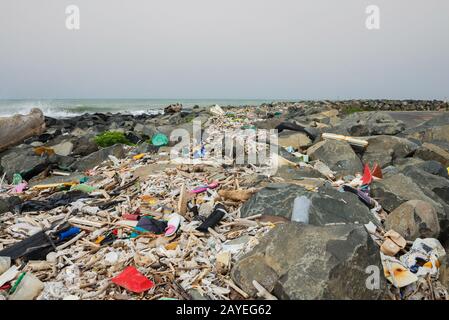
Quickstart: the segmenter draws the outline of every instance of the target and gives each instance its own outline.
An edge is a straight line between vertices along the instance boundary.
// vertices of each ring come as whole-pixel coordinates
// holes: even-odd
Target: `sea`
[[[32,108],[40,108],[47,117],[62,118],[74,116],[86,113],[104,113],[108,112],[115,113],[128,113],[136,115],[146,113],[161,113],[166,106],[176,103],[181,103],[186,110],[196,105],[203,107],[212,106],[217,104],[221,106],[245,106],[249,105],[254,106],[281,100],[271,100],[249,99],[245,100],[233,99],[41,99],[26,99],[16,100],[0,100],[0,117],[8,116],[16,114],[28,114]]]

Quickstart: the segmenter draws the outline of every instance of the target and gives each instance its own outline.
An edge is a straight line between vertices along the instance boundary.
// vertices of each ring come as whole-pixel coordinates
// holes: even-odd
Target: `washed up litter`
[[[213,183],[206,185],[200,186],[190,191],[190,192],[195,194],[202,193],[210,189],[214,189],[218,187],[218,182],[213,182]]]
[[[381,253],[381,259],[383,266],[386,279],[391,282],[394,286],[398,288],[402,288],[411,284],[417,281],[418,277],[414,274],[396,258]]]
[[[141,293],[146,291],[154,287],[154,283],[143,275],[133,266],[129,266],[121,273],[115,277],[111,280],[113,283],[125,288],[126,289],[135,293]]]
[[[94,187],[86,184],[76,184],[71,186],[70,191],[80,191],[86,193],[91,193],[97,190],[98,189]]]
[[[295,198],[293,206],[292,216],[291,219],[292,221],[301,222],[305,224],[308,224],[309,220],[309,209],[311,205],[311,200],[309,199],[305,196],[301,196],[296,198]]]
[[[220,197],[227,200],[238,201],[246,201],[250,199],[251,197],[255,192],[255,190],[220,190],[218,193]]]
[[[329,133],[323,133],[322,136],[323,139],[328,139],[341,141],[345,141],[349,143],[350,144],[364,148],[368,146],[369,142],[368,141],[348,136],[341,135]]]
[[[158,133],[153,136],[151,141],[154,146],[158,146],[159,147],[168,145],[169,141],[168,137],[165,135],[161,133]]]
[[[42,147],[38,147],[34,148],[34,153],[39,156],[46,155],[50,156],[55,154],[55,153],[54,149],[49,147],[41,146]]]
[[[404,249],[406,245],[406,241],[400,234],[393,230],[390,230],[384,234],[385,239],[380,249],[385,255],[391,256],[395,256],[400,250]]]
[[[268,165],[236,165],[233,156],[215,157],[214,138],[223,132],[248,131],[251,139],[256,139],[259,113],[255,111],[250,118],[246,112],[232,111],[217,106],[210,108],[209,125],[198,139],[182,151],[186,158],[169,159],[160,155],[170,153],[169,138],[162,134],[153,136],[150,142],[154,145],[151,150],[129,147],[125,157],[108,155],[103,163],[80,173],[86,178],[70,180],[71,173],[48,167],[36,181],[27,181],[27,175],[16,174],[15,184],[0,182],[0,190],[21,198],[21,203],[11,212],[2,213],[0,227],[0,285],[3,289],[1,295],[9,298],[39,299],[140,299],[145,300],[168,299],[191,299],[198,296],[208,299],[246,299],[252,297],[231,280],[231,269],[239,259],[255,247],[267,232],[281,223],[289,223],[287,218],[257,214],[250,217],[241,218],[242,203],[258,198],[252,196],[267,183],[286,182],[284,178],[269,173]],[[445,296],[437,281],[442,263],[446,258],[441,245],[436,239],[419,239],[411,243],[392,230],[385,232],[381,223],[386,213],[369,191],[377,179],[382,179],[382,170],[376,163],[372,169],[365,165],[363,174],[355,173],[336,179],[336,174],[323,161],[311,160],[299,150],[290,149],[281,156],[276,154],[273,162],[300,170],[305,167],[319,171],[326,178],[319,178],[320,185],[327,184],[342,192],[353,192],[379,219],[364,225],[379,248],[384,274],[396,299],[426,297],[423,291],[433,292],[433,300]],[[304,195],[292,199],[292,221],[308,224],[311,200]],[[302,132],[315,141],[320,137],[319,125],[310,127],[292,122],[282,122],[277,129]],[[258,295],[251,298],[277,299],[274,295],[257,282],[251,283]],[[319,192],[314,181],[302,179],[294,182],[310,191]],[[276,117],[287,115],[287,110],[262,111],[279,123]],[[355,145],[366,146],[364,139],[343,136],[343,140]],[[40,183],[39,179],[50,176],[60,176],[61,183]],[[259,143],[256,147],[266,151],[267,143]],[[46,157],[51,151],[42,148],[41,156]],[[30,182],[30,187],[20,185],[26,182]],[[325,134],[323,138],[336,139]]]
[[[227,213],[223,205],[219,204],[217,204],[214,209],[213,211],[201,225],[197,227],[197,230],[204,232],[207,232],[218,224],[223,218]]]
[[[218,105],[216,105],[212,107],[208,110],[214,115],[217,116],[221,116],[225,115],[225,111]]]
[[[39,190],[55,188],[62,187],[71,187],[77,184],[77,182],[63,182],[61,183],[45,184],[41,184],[33,186],[32,189]]]
[[[419,238],[414,241],[412,246],[409,252],[405,254],[400,257],[401,262],[405,264],[410,270],[418,276],[425,276],[429,274],[432,276],[437,277],[439,273],[439,268],[446,255],[444,248],[442,246],[438,240],[430,238],[426,239],[421,239]]]
[[[24,273],[23,277],[18,279],[16,284],[12,288],[13,292],[9,295],[9,300],[32,300],[38,296],[43,289],[44,285],[37,277],[32,274],[28,273]]]
[[[304,133],[313,141],[317,138],[318,134],[313,128],[302,126],[295,123],[285,122],[284,122],[280,124],[274,128],[280,132],[281,132],[285,130],[289,130],[293,131],[302,132]]]

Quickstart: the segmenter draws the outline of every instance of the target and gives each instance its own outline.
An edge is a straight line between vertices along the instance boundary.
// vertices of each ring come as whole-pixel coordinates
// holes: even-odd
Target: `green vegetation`
[[[100,134],[95,137],[95,143],[101,147],[107,147],[112,146],[119,143],[124,144],[131,145],[130,141],[126,138],[124,134],[120,132],[108,131],[107,131]]]
[[[196,115],[194,114],[190,114],[185,117],[184,118],[185,123],[189,123],[193,122],[193,121],[196,117]]]
[[[352,114],[358,112],[371,111],[375,111],[375,109],[373,108],[367,107],[363,107],[363,108],[358,105],[348,105],[342,108],[342,112],[345,114]]]

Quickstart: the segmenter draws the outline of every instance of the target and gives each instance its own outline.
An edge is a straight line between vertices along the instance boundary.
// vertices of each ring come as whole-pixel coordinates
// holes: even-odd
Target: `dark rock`
[[[98,151],[98,147],[94,140],[94,136],[83,136],[76,139],[74,139],[74,147],[72,151],[72,155],[86,156],[97,151]]]
[[[59,168],[65,170],[69,168],[76,160],[75,158],[68,156],[60,156],[55,154],[49,157],[49,163],[57,165]]]
[[[419,147],[415,154],[415,156],[424,160],[434,160],[440,162],[443,166],[448,167],[449,167],[449,152],[438,146],[437,145],[425,142],[421,147]]]
[[[371,299],[376,300],[385,298],[386,283],[385,279],[381,274],[379,288],[368,289],[366,285],[370,272],[365,270],[370,266],[376,266],[378,270],[382,270],[378,248],[362,225],[346,225],[319,227],[294,223],[285,223],[276,227],[267,234],[254,249],[240,259],[231,272],[231,276],[235,283],[250,295],[255,296],[256,292],[252,283],[254,279],[280,299],[304,300],[329,299]]]
[[[434,141],[441,141],[449,143],[449,113],[446,112],[416,127],[409,129],[400,134],[408,137],[416,139],[422,142],[429,142],[434,143]]]
[[[157,127],[157,132],[165,134],[168,137],[170,137],[171,133],[176,129],[176,126],[174,125],[162,125]]]
[[[420,200],[431,203],[440,213],[444,213],[442,206],[437,202],[427,196],[413,180],[401,173],[399,173],[387,177],[382,180],[373,182],[371,186],[371,196],[377,199],[382,206],[387,212],[391,212],[405,202],[412,200]]]
[[[429,203],[434,206],[437,212],[441,231],[440,238],[444,243],[449,237],[449,207],[448,202],[449,192],[447,191],[449,186],[447,179],[434,175],[428,173],[411,166],[409,166],[401,173],[390,176],[380,181],[372,183],[371,192],[372,197],[376,198],[382,206],[387,212],[391,212],[405,202],[412,200],[421,200]]]
[[[153,154],[157,153],[159,149],[159,147],[153,145],[146,142],[141,142],[143,143],[139,143],[136,147],[136,151],[135,149],[136,154],[144,153],[148,153]]]
[[[285,130],[278,135],[278,141],[279,145],[284,147],[286,148],[290,146],[294,148],[296,150],[300,150],[309,146],[312,144],[312,140],[306,134],[302,132],[298,132],[287,130]]]
[[[421,189],[425,193],[434,200],[439,202],[443,204],[449,205],[449,181],[445,178],[428,173],[413,166],[408,166],[403,171],[404,175],[410,177]]]
[[[283,119],[278,118],[274,118],[272,119],[271,119],[260,121],[255,122],[255,125],[257,129],[270,130],[274,129],[283,122]]]
[[[151,124],[136,124],[136,126],[134,128],[134,132],[140,135],[145,137],[150,138],[157,132],[156,127],[155,125]]]
[[[307,154],[310,156],[311,160],[319,160],[326,164],[331,170],[335,171],[342,176],[363,171],[363,166],[361,161],[349,144],[343,141],[329,140],[325,140],[314,145],[307,150]]]
[[[0,198],[0,214],[2,214],[6,212],[13,212],[15,206],[23,202],[22,201],[20,198],[21,197],[13,196],[9,196],[11,197],[4,198]]]
[[[369,142],[363,155],[362,159],[363,163],[368,163],[372,167],[374,163],[378,163],[381,167],[385,167],[389,165],[393,164],[393,161],[399,159],[407,157],[413,154],[418,147],[416,144],[406,139],[392,136],[382,135],[364,138]]]
[[[342,120],[338,127],[339,127],[347,131],[349,135],[354,136],[386,135],[395,135],[401,132],[406,128],[403,122],[395,120],[387,113],[381,112],[358,112],[350,115]]]
[[[129,132],[125,134],[125,136],[128,140],[129,141],[134,144],[136,144],[141,141],[142,141],[142,138],[137,135],[136,134],[132,132]]]
[[[323,175],[319,172],[319,171],[309,167],[303,167],[299,168],[295,167],[283,166],[278,168],[276,172],[276,176],[280,177],[287,180],[300,180],[306,178],[317,178],[328,179]]]
[[[36,185],[43,184],[48,184],[61,183],[69,181],[78,181],[86,177],[84,174],[80,173],[72,173],[68,176],[54,176],[43,179],[40,179],[36,181],[30,181],[29,183],[29,187],[32,187]],[[90,178],[89,181],[93,179],[94,178]]]
[[[367,223],[371,221],[376,222],[376,218],[371,213],[367,207],[354,194],[346,192],[340,192],[329,186],[323,186],[318,189],[318,193],[309,191],[303,187],[295,184],[270,184],[252,196],[241,208],[241,216],[246,217],[258,214],[277,216],[281,216],[291,220],[294,201],[296,197],[305,196],[312,202],[309,209],[309,224],[320,226],[331,223]]]
[[[71,169],[78,171],[84,171],[92,168],[103,163],[104,161],[109,160],[109,155],[112,155],[119,159],[124,158],[126,155],[124,147],[122,144],[116,144],[116,145],[109,147],[101,149],[89,155],[78,160],[71,165]]]
[[[6,178],[10,181],[15,173],[21,174],[24,179],[28,180],[41,172],[46,169],[49,163],[47,156],[39,156],[35,154],[32,148],[15,148],[10,150],[8,154],[2,157],[0,163],[4,173],[6,173]]]
[[[434,161],[426,161],[416,165],[416,167],[426,172],[431,174],[440,176],[444,178],[449,179],[449,175],[448,172],[447,167],[444,167],[440,162]]]
[[[412,200],[404,203],[389,214],[384,223],[386,230],[393,229],[400,234],[407,240],[413,241],[417,238],[437,238],[440,233],[440,228],[436,210],[433,205],[427,202],[419,200]]]
[[[413,166],[417,168],[433,175],[441,176],[441,177],[449,179],[447,168],[445,167],[439,162],[431,160],[432,161],[425,161],[419,158],[406,158],[398,160],[394,163],[397,168],[397,173],[402,172],[406,167]]]

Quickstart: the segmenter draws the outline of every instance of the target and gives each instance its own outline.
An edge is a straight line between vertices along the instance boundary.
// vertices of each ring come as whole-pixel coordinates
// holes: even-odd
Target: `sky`
[[[449,99],[449,1],[443,0],[153,0],[0,0],[0,99],[51,98],[183,98],[188,99],[211,98],[242,99],[323,99],[387,98],[396,99]],[[377,5],[380,10],[380,30],[367,30],[365,23],[368,15],[365,11],[368,5]],[[77,5],[80,11],[80,30],[66,29],[67,5]]]

